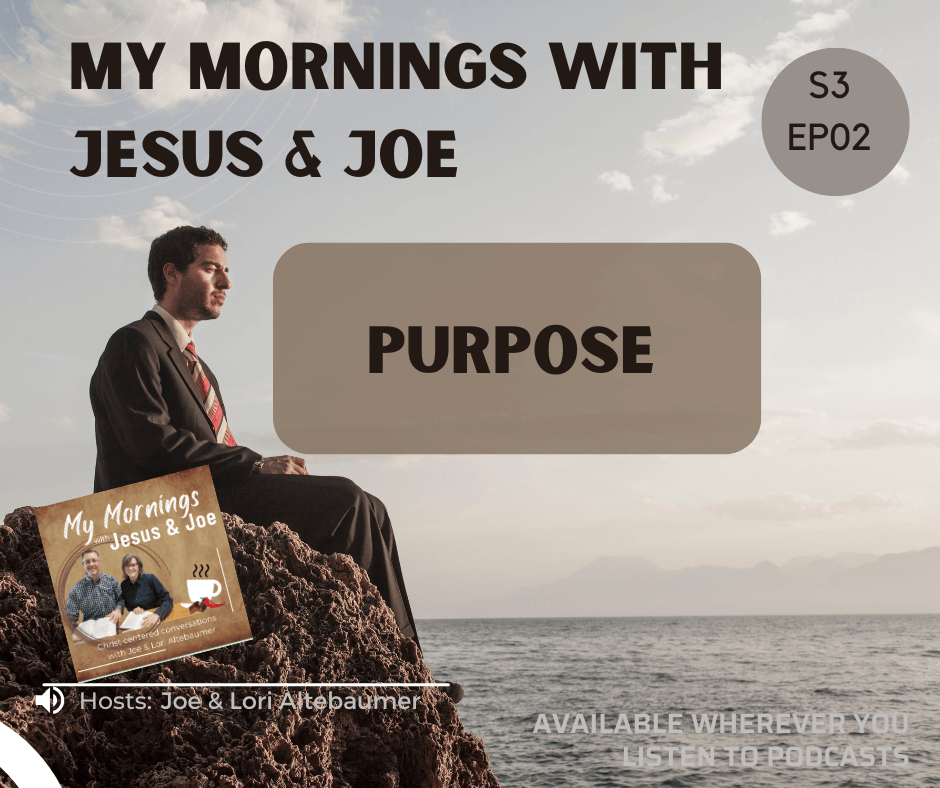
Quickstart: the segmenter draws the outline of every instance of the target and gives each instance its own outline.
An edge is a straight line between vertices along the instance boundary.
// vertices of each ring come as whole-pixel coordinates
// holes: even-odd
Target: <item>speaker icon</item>
[[[35,705],[44,707],[49,712],[55,714],[62,710],[64,706],[64,693],[56,686],[51,686],[43,694],[35,696]]]

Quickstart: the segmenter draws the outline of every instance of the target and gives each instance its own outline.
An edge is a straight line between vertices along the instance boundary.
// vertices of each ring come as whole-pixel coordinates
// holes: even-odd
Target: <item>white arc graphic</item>
[[[0,722],[0,750],[3,754],[0,765],[16,785],[34,788],[60,788],[60,784],[47,764],[32,746],[11,728]]]

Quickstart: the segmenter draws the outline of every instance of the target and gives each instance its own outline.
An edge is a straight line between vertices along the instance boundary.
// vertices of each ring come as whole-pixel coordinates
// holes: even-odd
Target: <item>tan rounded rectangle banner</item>
[[[363,244],[304,244],[293,247],[279,260],[274,277],[274,425],[281,440],[298,453],[729,453],[749,445],[760,426],[760,271],[752,255],[734,244]]]

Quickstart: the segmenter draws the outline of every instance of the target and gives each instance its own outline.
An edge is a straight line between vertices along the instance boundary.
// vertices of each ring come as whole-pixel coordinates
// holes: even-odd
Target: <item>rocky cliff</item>
[[[63,786],[142,788],[336,786],[402,787],[498,786],[481,741],[464,730],[452,701],[436,688],[356,689],[356,697],[420,696],[415,709],[338,709],[278,708],[285,689],[272,686],[273,708],[212,710],[206,707],[208,690],[178,688],[177,696],[201,696],[202,709],[160,709],[160,689],[101,690],[99,694],[154,698],[154,702],[132,710],[80,709],[78,690],[67,690],[64,710],[54,715],[33,704],[43,681],[75,681],[73,669],[32,509],[23,508],[6,517],[0,531],[0,720],[26,738],[51,766]],[[348,556],[318,554],[281,523],[263,529],[226,515],[225,525],[254,636],[252,641],[111,677],[107,681],[146,682],[434,682],[415,643],[399,634],[394,618],[363,571]]]

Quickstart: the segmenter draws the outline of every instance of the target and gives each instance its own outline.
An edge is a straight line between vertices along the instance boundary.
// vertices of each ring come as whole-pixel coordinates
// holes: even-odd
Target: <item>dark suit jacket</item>
[[[205,465],[210,467],[215,482],[237,482],[248,478],[253,464],[262,456],[242,446],[231,447],[218,443],[187,364],[169,328],[156,312],[148,311],[144,318],[119,329],[110,339],[91,380],[90,395],[96,426],[97,458],[94,487],[97,492]],[[203,369],[214,388],[220,404],[225,412],[218,381],[200,358]]]

